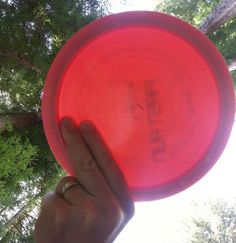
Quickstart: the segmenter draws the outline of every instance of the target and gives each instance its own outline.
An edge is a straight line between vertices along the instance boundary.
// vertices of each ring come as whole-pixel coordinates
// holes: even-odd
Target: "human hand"
[[[55,191],[46,195],[42,202],[41,211],[35,227],[35,237],[37,243],[52,243],[56,242],[69,243],[109,243],[113,241],[134,214],[134,205],[129,193],[129,191],[123,175],[98,131],[90,122],[87,127],[82,125],[78,128],[72,119],[63,119],[60,125],[60,131],[65,144],[72,167],[75,173],[75,177],[70,176],[62,178]],[[75,184],[62,193],[66,183]]]

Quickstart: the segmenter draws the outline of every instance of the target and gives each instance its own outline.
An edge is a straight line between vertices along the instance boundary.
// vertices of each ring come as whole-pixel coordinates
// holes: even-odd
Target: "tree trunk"
[[[7,129],[7,122],[10,122],[14,128],[24,128],[28,126],[35,125],[39,124],[41,121],[41,116],[40,114],[32,113],[8,113],[4,114],[0,114],[0,131],[6,131]]]
[[[202,23],[199,27],[199,28],[204,34],[208,35],[212,33],[218,28],[226,22],[232,18],[236,16],[236,0],[222,0],[208,16]]]

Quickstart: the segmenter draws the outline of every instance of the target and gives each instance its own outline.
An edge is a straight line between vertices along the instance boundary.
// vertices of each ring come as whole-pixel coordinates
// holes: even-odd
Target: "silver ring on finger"
[[[79,186],[81,184],[78,182],[69,181],[65,183],[61,189],[61,192],[60,193],[62,197],[63,197],[66,191],[71,188],[75,186]]]
[[[58,184],[55,190],[55,192],[63,198],[64,198],[65,200],[64,195],[66,192],[67,191],[71,188],[75,186],[81,186],[80,182],[74,177],[72,176],[67,176],[63,178],[62,178]]]

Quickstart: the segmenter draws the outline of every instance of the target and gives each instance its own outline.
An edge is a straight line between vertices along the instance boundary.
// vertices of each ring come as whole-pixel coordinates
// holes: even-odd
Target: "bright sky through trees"
[[[234,122],[234,126],[228,143],[223,153],[218,161],[207,175],[194,185],[183,192],[168,198],[156,201],[141,203],[136,203],[136,212],[134,217],[117,239],[115,243],[132,242],[141,243],[145,242],[150,243],[155,243],[159,242],[164,243],[182,243],[187,242],[188,233],[186,229],[186,223],[191,222],[192,217],[196,214],[192,206],[192,202],[200,203],[204,201],[218,199],[216,198],[228,199],[232,199],[236,197],[236,192],[235,188],[236,182],[236,175],[235,177],[236,165],[235,161],[236,155],[236,126]],[[154,10],[159,1],[157,0],[122,0],[110,0],[111,7],[110,10],[113,13],[136,10]]]

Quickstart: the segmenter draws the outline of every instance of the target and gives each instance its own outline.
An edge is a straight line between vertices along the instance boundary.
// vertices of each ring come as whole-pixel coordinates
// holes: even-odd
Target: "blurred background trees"
[[[100,17],[109,14],[109,3],[105,0],[70,0],[66,1],[46,0],[0,0],[0,132],[0,242],[33,242],[32,234],[37,216],[41,197],[48,191],[52,190],[59,179],[64,173],[57,163],[48,146],[43,130],[40,111],[42,91],[46,75],[50,65],[58,51],[69,38],[83,26]],[[230,11],[236,9],[232,0],[226,0],[218,12],[216,8],[220,2],[219,0],[180,0],[176,1],[168,0],[162,0],[162,3],[157,5],[157,10],[171,14],[183,19],[195,26],[203,30],[216,45],[225,58],[236,84],[236,24],[235,11]],[[226,13],[223,22],[214,29],[214,17],[220,16],[221,12]]]
[[[53,189],[55,184],[64,173],[56,162],[47,144],[43,130],[40,110],[43,85],[49,67],[57,52],[69,38],[83,26],[107,13],[107,7],[104,1],[90,0],[70,0],[66,1],[46,0],[19,0],[5,1],[1,0],[0,5],[0,128],[0,242],[33,242],[32,237],[33,228],[42,195]]]
[[[210,202],[206,202],[202,204],[195,203],[194,209],[198,212],[195,214],[199,216],[194,216],[191,223],[187,224],[187,229],[189,236],[186,242],[193,243],[232,243],[236,242],[236,201],[234,200],[230,202],[226,200],[215,200]]]

